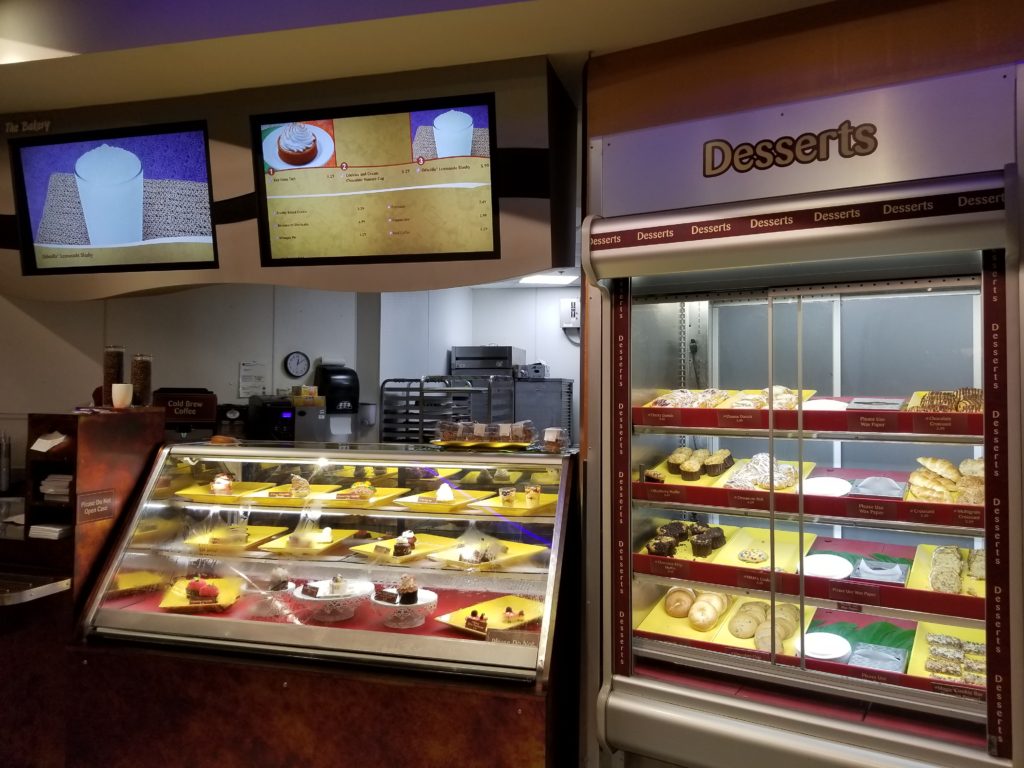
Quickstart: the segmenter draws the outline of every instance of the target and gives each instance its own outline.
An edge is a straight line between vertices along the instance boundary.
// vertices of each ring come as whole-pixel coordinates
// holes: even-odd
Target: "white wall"
[[[29,412],[62,412],[90,402],[92,390],[100,384],[103,344],[123,343],[128,353],[147,352],[153,355],[153,387],[209,387],[221,402],[241,402],[238,393],[238,363],[258,360],[266,365],[272,391],[299,383],[312,383],[312,373],[303,380],[289,379],[282,370],[283,356],[294,349],[306,352],[314,363],[318,357],[355,363],[359,336],[380,342],[380,380],[447,373],[447,349],[456,345],[509,344],[525,349],[527,362],[546,361],[553,377],[574,379],[574,429],[578,429],[579,351],[559,328],[559,298],[579,295],[578,289],[456,289],[380,295],[380,328],[369,322],[357,325],[357,294],[254,285],[220,285],[152,295],[83,302],[48,302],[0,298],[0,399],[0,429],[14,435],[14,466],[24,465],[26,417]],[[369,369],[361,379],[362,401],[375,402],[380,383]]]

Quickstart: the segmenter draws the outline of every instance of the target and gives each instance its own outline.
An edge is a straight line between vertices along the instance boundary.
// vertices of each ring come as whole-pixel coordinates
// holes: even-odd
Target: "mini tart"
[[[285,162],[291,165],[304,165],[310,162],[316,157],[318,150],[316,138],[314,134],[312,144],[308,147],[299,151],[293,151],[286,149],[281,145],[279,136],[277,143],[279,157]]]

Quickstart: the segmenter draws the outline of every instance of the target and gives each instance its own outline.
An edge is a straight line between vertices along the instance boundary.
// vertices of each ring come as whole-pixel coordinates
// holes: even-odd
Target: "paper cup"
[[[456,110],[449,110],[435,117],[433,124],[433,130],[437,157],[468,156],[472,151],[473,129],[473,118],[469,114]]]
[[[113,407],[118,408],[125,408],[131,405],[133,393],[133,386],[129,383],[113,383],[111,387],[111,398]]]
[[[108,246],[141,242],[143,229],[143,169],[139,157],[128,150],[104,144],[80,155],[75,164],[75,177],[91,246]]]

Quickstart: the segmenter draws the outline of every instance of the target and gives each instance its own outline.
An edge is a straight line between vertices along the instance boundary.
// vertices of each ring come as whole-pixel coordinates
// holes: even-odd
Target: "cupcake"
[[[678,542],[684,541],[688,538],[688,534],[686,524],[680,521],[672,521],[657,528],[656,533],[660,536],[669,536],[673,538]]]
[[[672,556],[675,554],[678,544],[676,539],[670,536],[656,536],[646,544],[646,548],[649,554],[663,556]]]
[[[413,576],[407,574],[401,576],[397,589],[400,604],[415,604],[418,599],[418,587]]]
[[[725,533],[722,528],[716,526],[714,527],[709,527],[705,535],[710,537],[711,543],[713,549],[718,549],[725,545],[726,541]]]
[[[686,447],[682,447],[675,450],[668,458],[666,462],[667,469],[673,474],[681,474],[680,465],[692,456],[692,449]]]
[[[693,556],[702,558],[708,557],[714,549],[712,537],[710,533],[701,533],[694,536],[691,536],[689,540],[692,548]]]
[[[680,474],[683,480],[692,481],[699,480],[702,474],[702,463],[698,460],[691,458],[680,464]]]

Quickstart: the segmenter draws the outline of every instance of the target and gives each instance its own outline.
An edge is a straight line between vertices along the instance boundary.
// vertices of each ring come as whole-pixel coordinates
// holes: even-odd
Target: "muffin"
[[[705,535],[709,536],[712,544],[713,549],[718,549],[725,545],[726,541],[726,537],[722,528],[716,526],[714,527],[709,527]]]
[[[672,521],[657,528],[656,533],[660,536],[669,536],[675,539],[679,542],[685,541],[688,537],[687,527],[685,523],[680,521]]]
[[[702,474],[702,465],[700,461],[692,458],[687,460],[680,465],[680,474],[683,480],[692,481],[699,480]]]
[[[646,548],[649,554],[661,556],[673,556],[677,549],[678,543],[676,539],[670,536],[656,536],[646,544]]]
[[[687,447],[682,447],[677,449],[670,455],[666,461],[666,465],[669,472],[676,475],[680,474],[680,465],[688,459],[689,459],[693,451]]]
[[[708,457],[703,466],[705,472],[710,476],[719,476],[726,471],[725,461],[725,457],[716,454]]]
[[[694,557],[706,558],[711,554],[714,549],[712,537],[709,533],[701,533],[693,536],[689,539]]]

